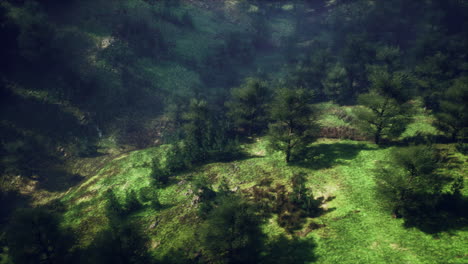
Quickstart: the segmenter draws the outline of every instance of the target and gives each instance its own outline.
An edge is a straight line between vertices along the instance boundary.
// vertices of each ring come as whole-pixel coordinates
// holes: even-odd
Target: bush
[[[24,263],[70,263],[70,252],[73,242],[73,238],[69,230],[60,229],[59,225],[61,220],[59,216],[49,211],[42,208],[34,208],[32,209],[23,209],[16,212],[12,219],[7,231],[7,240],[10,254],[14,262],[19,264]]]
[[[450,162],[446,154],[443,154],[431,146],[421,145],[394,149],[393,148],[389,162],[381,162],[375,171],[378,189],[378,194],[386,200],[392,209],[395,216],[405,218],[407,224],[412,225],[424,225],[439,222],[434,220],[440,216],[440,206],[444,196],[459,193],[462,186],[451,173],[444,172]]]
[[[228,196],[221,199],[217,207],[209,213],[208,218],[199,230],[200,241],[203,248],[203,254],[209,263],[258,263],[260,248],[262,240],[262,234],[259,226],[261,221],[255,214],[251,206],[236,196]]]
[[[183,170],[191,165],[191,161],[187,154],[184,146],[180,147],[177,143],[173,145],[168,147],[165,153],[165,157],[157,157],[153,160],[152,169],[152,175],[158,184],[165,186],[169,181],[169,177],[173,174],[182,170]]]

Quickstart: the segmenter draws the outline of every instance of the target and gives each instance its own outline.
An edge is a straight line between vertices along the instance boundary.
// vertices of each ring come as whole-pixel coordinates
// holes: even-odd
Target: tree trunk
[[[380,131],[377,131],[375,134],[374,138],[375,144],[379,145],[380,143],[381,136]]]

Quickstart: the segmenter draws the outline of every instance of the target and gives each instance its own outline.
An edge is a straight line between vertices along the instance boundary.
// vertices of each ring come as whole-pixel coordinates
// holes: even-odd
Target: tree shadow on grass
[[[93,148],[97,136],[92,126],[83,123],[78,116],[61,104],[49,102],[43,98],[37,98],[17,94],[8,90],[5,95],[9,103],[2,105],[0,113],[0,134],[2,134],[2,143],[0,147],[0,154],[8,158],[2,161],[7,173],[33,179],[38,181],[38,187],[51,191],[63,191],[79,183],[81,179],[80,175],[71,174],[63,168],[64,158],[73,155],[92,155],[96,152]]]
[[[352,160],[358,155],[360,151],[365,150],[375,150],[375,148],[371,148],[366,144],[361,143],[357,144],[343,143],[334,143],[332,144],[316,144],[311,146],[304,149],[300,155],[303,159],[302,161],[298,161],[294,163],[296,165],[316,170],[327,168],[330,168],[337,165],[344,164],[343,160]]]
[[[314,240],[310,238],[297,238],[299,237],[288,238],[282,235],[270,242],[266,247],[265,254],[262,259],[261,263],[268,263],[272,264],[277,263],[285,264],[302,263],[310,263],[316,261],[317,257],[314,251],[317,246]]]
[[[9,190],[5,191],[0,190],[0,226],[4,226],[8,223],[8,219],[15,210],[19,208],[27,207],[31,201],[31,197],[20,194],[18,191]]]
[[[452,232],[458,230],[466,229],[468,226],[468,211],[466,210],[468,207],[468,197],[459,195],[445,195],[440,203],[434,208],[427,208],[418,214],[410,214],[404,217],[404,226],[409,228],[414,227],[426,233],[436,235],[442,232]]]
[[[70,188],[79,184],[84,178],[84,177],[78,174],[73,174],[68,172],[64,169],[49,169],[46,174],[44,172],[45,177],[41,177],[38,183],[38,188],[50,191],[64,191]]]

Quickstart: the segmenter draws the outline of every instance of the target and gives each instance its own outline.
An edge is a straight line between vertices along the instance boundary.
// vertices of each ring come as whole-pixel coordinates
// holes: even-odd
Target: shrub
[[[455,177],[443,170],[447,168],[450,163],[447,155],[442,153],[431,146],[420,145],[402,148],[396,148],[392,150],[391,156],[389,162],[382,162],[375,170],[378,189],[378,194],[387,201],[396,216],[405,218],[407,224],[414,225],[424,225],[430,222],[434,222],[435,218],[440,217],[438,209],[443,199],[444,195],[459,193],[461,186]]]

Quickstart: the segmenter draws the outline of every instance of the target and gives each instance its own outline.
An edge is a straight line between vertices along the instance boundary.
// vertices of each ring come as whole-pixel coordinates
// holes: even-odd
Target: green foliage
[[[314,101],[324,101],[327,97],[331,100],[342,100],[337,96],[339,92],[343,92],[340,86],[338,82],[343,81],[342,78],[345,72],[335,67],[330,69],[330,65],[333,58],[329,50],[325,48],[323,44],[318,44],[311,52],[312,54],[301,61],[291,70],[287,79],[288,84],[295,87],[300,87],[314,92]],[[330,90],[338,87],[340,91],[336,90],[332,91]]]
[[[358,126],[360,127],[362,131],[373,137],[376,144],[380,144],[383,137],[396,137],[403,133],[411,119],[409,116],[409,104],[401,104],[391,97],[381,95],[375,91],[371,91],[370,93],[363,94],[358,97],[358,101],[361,106],[354,109],[354,113],[357,117],[356,121]]]
[[[402,104],[407,101],[408,101],[412,92],[411,88],[413,88],[412,82],[412,78],[409,73],[402,71],[398,71],[392,72],[384,69],[391,66],[374,66],[370,67],[370,72],[369,78],[371,82],[371,90],[374,90],[383,96],[391,98]]]
[[[271,186],[273,180],[268,178],[261,180],[260,183],[252,188],[252,198],[257,208],[264,216],[269,217],[273,214],[277,214],[277,219],[278,225],[286,230],[290,234],[302,228],[308,217],[318,217],[325,211],[320,207],[324,199],[323,197],[315,199],[310,188],[306,187],[307,177],[306,179],[306,174],[300,172],[293,175],[290,183],[292,190],[288,191],[286,186],[281,184],[276,184],[275,186]]]
[[[314,112],[310,105],[312,94],[308,91],[301,89],[280,88],[277,91],[271,107],[271,118],[273,122],[269,127],[269,134],[271,145],[274,149],[284,151],[286,158],[286,162],[290,162],[292,158],[298,158],[301,148],[305,147],[316,139],[317,129],[315,122]]]
[[[96,235],[91,247],[87,248],[84,252],[80,263],[98,263],[109,264],[113,263],[120,264],[141,264],[152,263],[151,259],[148,253],[148,246],[149,240],[146,234],[140,229],[137,226],[129,224],[123,224],[104,230]]]
[[[213,263],[255,263],[258,262],[262,239],[262,234],[259,227],[260,221],[252,209],[254,209],[239,197],[235,196],[228,196],[219,201],[219,205],[210,212],[206,221],[203,223],[198,232],[203,250],[203,255],[206,261]]]
[[[185,149],[185,146],[175,143],[167,148],[165,155],[163,156],[154,157],[152,164],[152,177],[156,180],[156,184],[164,186],[168,184],[170,176],[187,168],[190,167],[193,158],[189,156],[188,149]]]
[[[184,113],[185,124],[183,125],[184,143],[184,154],[188,163],[200,163],[211,159],[218,160],[228,160],[240,156],[239,144],[236,138],[229,137],[226,123],[216,117],[213,109],[209,108],[207,102],[203,100],[197,100],[195,99],[191,101],[189,108],[186,113]]]
[[[270,94],[266,82],[259,79],[250,78],[245,80],[245,81],[241,87],[235,88],[231,91],[231,100],[225,103],[229,110],[227,114],[233,121],[235,126],[243,131],[248,135],[251,135],[256,133],[260,133],[267,127],[267,110]]]
[[[468,136],[468,109],[467,105],[468,99],[468,77],[462,77],[455,80],[453,85],[448,89],[440,101],[440,109],[436,116],[437,120],[436,125],[440,130],[451,136],[452,140],[464,141]]]
[[[213,125],[208,107],[208,103],[203,100],[197,100],[195,99],[190,102],[189,110],[184,115],[185,123],[183,127],[187,151],[189,150],[188,154],[191,161],[198,162],[203,161],[208,159],[208,153],[213,136],[212,132],[213,130]]]
[[[405,148],[396,148],[392,151],[391,156],[389,161],[380,165],[375,171],[378,190],[382,197],[388,201],[393,211],[397,216],[404,217],[409,224],[414,224],[436,223],[437,212],[444,193],[458,193],[461,187],[450,174],[444,173],[440,170],[448,165],[448,158],[430,146],[419,145]]]
[[[347,85],[347,79],[346,70],[341,64],[337,63],[328,70],[326,75],[321,84],[324,86],[324,93],[329,98],[335,102],[346,102],[346,93],[345,89],[347,88],[346,83]]]
[[[88,248],[82,252],[82,261],[85,263],[133,263],[137,264],[150,263],[150,260],[147,247],[149,239],[140,228],[133,224],[125,222],[125,216],[142,208],[142,204],[139,200],[135,191],[130,191],[126,195],[124,204],[121,204],[113,191],[110,190],[106,193],[107,203],[104,210],[110,224],[106,228],[98,233],[95,237],[92,244]]]
[[[292,184],[292,191],[289,196],[289,200],[294,204],[295,204],[302,210],[303,210],[308,217],[314,217],[319,215],[323,211],[319,207],[321,204],[323,199],[315,199],[310,188],[307,188],[305,184],[307,180],[306,178],[306,174],[302,173],[298,173],[293,176],[291,180]]]
[[[7,240],[10,254],[14,262],[18,264],[51,263],[66,263],[71,260],[70,250],[73,243],[73,238],[69,230],[60,229],[59,225],[61,220],[58,215],[41,208],[36,208],[32,209],[20,209],[13,217],[7,231]]]

